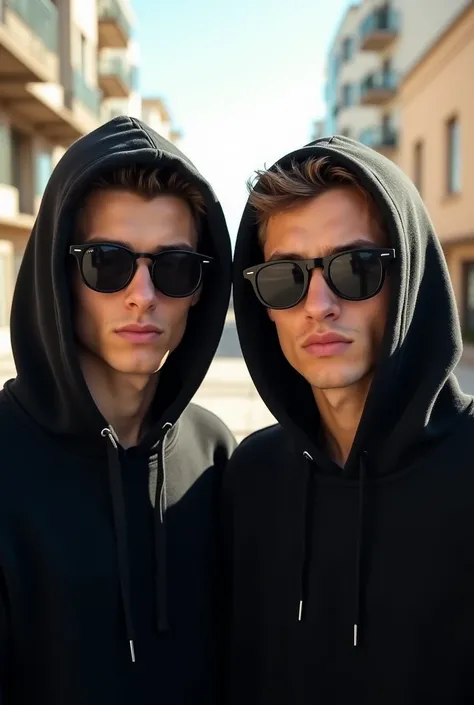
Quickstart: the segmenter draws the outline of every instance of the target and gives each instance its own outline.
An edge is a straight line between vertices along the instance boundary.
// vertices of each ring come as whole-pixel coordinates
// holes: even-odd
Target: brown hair
[[[259,227],[259,242],[263,244],[269,218],[286,210],[290,210],[305,201],[313,198],[331,189],[339,187],[354,187],[363,195],[367,202],[371,216],[378,228],[382,228],[381,219],[372,197],[352,173],[343,167],[332,165],[328,157],[312,157],[300,163],[293,161],[289,169],[285,169],[277,164],[273,170],[259,170],[255,172],[254,182],[248,181],[249,195],[249,203],[256,211],[257,220]]]
[[[147,200],[151,200],[161,195],[173,195],[181,198],[186,201],[191,209],[195,223],[198,236],[200,235],[202,217],[205,213],[205,203],[203,195],[197,186],[181,174],[168,168],[160,169],[153,167],[144,167],[136,165],[131,165],[106,172],[96,177],[87,190],[89,195],[98,190],[124,190],[133,192]],[[82,208],[79,213],[78,226],[81,231],[82,213]]]

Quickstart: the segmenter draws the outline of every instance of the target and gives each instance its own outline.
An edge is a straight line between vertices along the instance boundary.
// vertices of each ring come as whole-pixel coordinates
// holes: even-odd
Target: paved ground
[[[242,355],[236,328],[235,321],[232,315],[230,315],[227,320],[216,355],[218,357],[231,359],[241,358]]]

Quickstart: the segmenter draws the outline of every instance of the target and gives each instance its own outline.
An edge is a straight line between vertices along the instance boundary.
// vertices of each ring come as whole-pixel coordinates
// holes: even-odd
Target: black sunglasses
[[[294,307],[303,300],[307,293],[311,279],[310,272],[316,268],[322,269],[323,276],[329,287],[338,297],[351,301],[361,301],[375,296],[382,288],[388,263],[395,258],[395,249],[365,248],[346,251],[320,258],[314,258],[303,260],[276,260],[260,264],[245,270],[242,275],[250,281],[258,300],[266,307],[272,309],[286,309]]]
[[[144,258],[151,260],[149,270],[155,288],[168,297],[183,298],[193,295],[201,284],[203,276],[203,266],[211,264],[212,258],[190,250],[178,249],[170,249],[154,253],[137,253],[122,245],[104,242],[69,246],[69,253],[75,257],[84,283],[94,291],[102,293],[114,293],[126,288],[133,278],[137,269],[137,259]]]

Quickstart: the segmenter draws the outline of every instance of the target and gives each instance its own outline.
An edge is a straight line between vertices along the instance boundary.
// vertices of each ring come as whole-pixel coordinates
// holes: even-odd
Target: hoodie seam
[[[161,151],[153,141],[148,131],[133,118],[130,118],[131,122],[136,129],[137,129],[144,135],[148,142],[151,147],[156,151],[157,155],[158,155],[163,152]]]

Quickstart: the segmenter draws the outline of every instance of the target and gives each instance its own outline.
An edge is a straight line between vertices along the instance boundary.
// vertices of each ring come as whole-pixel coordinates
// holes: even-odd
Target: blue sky
[[[326,54],[349,0],[213,0],[179,0],[169,1],[131,0],[137,19],[135,36],[141,46],[141,91],[144,96],[163,96],[176,123],[185,132],[181,148],[211,182],[223,206],[231,235],[234,239],[247,194],[245,183],[255,169],[268,165],[287,152],[309,141],[312,121],[324,113],[324,74]]]

